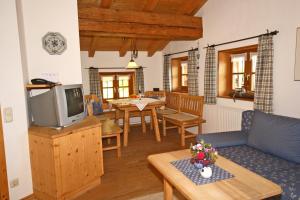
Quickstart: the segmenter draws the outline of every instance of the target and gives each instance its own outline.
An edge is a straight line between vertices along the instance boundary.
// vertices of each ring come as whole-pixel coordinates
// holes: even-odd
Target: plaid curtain
[[[215,48],[213,47],[208,47],[207,49],[205,63],[204,82],[204,99],[206,104],[216,104],[216,65]]]
[[[196,51],[192,50],[190,51],[188,51],[188,91],[189,95],[198,96],[198,61],[196,53],[197,53]]]
[[[272,113],[273,111],[273,36],[271,35],[264,35],[259,37],[258,52],[256,70],[255,88],[254,101],[254,108],[262,111],[266,113]]]
[[[91,69],[93,68],[89,69],[89,76],[90,90],[90,94],[94,94],[95,95],[102,101],[102,96],[100,86],[101,82],[100,81],[98,69]]]
[[[163,73],[163,88],[166,92],[170,92],[170,71],[171,67],[170,56],[164,56],[164,60]]]
[[[141,68],[137,68],[136,71],[136,81],[135,94],[144,93],[144,78],[143,67],[139,67]]]

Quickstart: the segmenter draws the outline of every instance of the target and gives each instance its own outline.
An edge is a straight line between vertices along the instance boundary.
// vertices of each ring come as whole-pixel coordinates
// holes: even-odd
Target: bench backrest
[[[162,97],[165,97],[166,96],[166,92],[164,91],[145,91],[144,96],[147,97],[160,97],[158,98]]]
[[[204,97],[202,96],[195,96],[185,95],[181,95],[180,110],[180,112],[183,112],[203,117],[203,111]]]
[[[179,99],[181,99],[181,95],[179,93],[175,93],[170,92],[166,93],[166,107],[169,108],[179,111],[180,107],[181,100]]]

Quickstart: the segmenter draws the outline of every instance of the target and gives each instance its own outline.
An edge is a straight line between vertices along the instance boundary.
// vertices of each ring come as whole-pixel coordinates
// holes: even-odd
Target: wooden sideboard
[[[101,183],[101,177],[104,173],[103,166],[103,158],[101,133],[101,122],[94,117],[88,117],[80,122],[69,127],[64,128],[60,130],[45,127],[31,126],[29,129],[29,138],[30,154],[32,174],[34,198],[38,199],[47,200],[71,199],[77,196]]]

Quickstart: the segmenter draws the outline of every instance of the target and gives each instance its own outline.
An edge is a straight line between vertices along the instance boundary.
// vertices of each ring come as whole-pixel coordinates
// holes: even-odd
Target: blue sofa
[[[196,140],[200,141],[201,139],[217,148],[219,154],[248,169],[280,185],[283,190],[280,199],[285,200],[300,200],[300,119],[293,118],[276,115],[266,114],[256,110],[254,111],[244,111],[242,115],[242,125],[240,131],[236,131],[198,135]]]

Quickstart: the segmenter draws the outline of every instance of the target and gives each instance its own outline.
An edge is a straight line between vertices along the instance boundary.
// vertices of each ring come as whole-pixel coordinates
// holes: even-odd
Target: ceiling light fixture
[[[133,40],[131,40],[131,50],[132,48],[131,54],[131,58],[127,66],[126,65],[126,69],[136,69],[141,67],[134,61],[135,60],[133,59],[138,57],[138,52],[136,48],[136,46],[135,44],[133,48]]]

